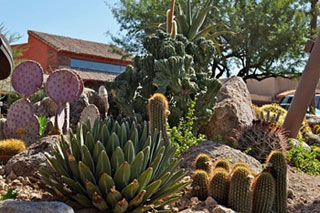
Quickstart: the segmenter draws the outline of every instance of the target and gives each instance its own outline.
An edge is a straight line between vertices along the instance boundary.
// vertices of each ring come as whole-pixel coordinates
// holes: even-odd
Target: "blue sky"
[[[27,30],[32,30],[71,37],[76,38],[104,43],[110,43],[111,39],[105,34],[108,30],[113,34],[118,34],[119,28],[116,21],[113,17],[110,8],[105,4],[113,5],[119,1],[115,0],[1,0],[1,4],[0,23],[4,24],[8,31],[12,33],[18,33],[23,36],[17,43],[23,43],[27,42]]]

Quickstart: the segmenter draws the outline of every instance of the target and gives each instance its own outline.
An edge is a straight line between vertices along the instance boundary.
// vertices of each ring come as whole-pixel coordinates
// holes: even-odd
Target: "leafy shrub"
[[[174,126],[170,131],[170,137],[173,145],[177,146],[176,153],[177,154],[179,154],[183,152],[187,149],[193,146],[197,145],[205,140],[205,136],[201,134],[198,134],[194,132],[193,125],[197,118],[194,114],[195,112],[195,101],[192,101],[189,107],[188,106],[188,111],[186,117],[182,117],[179,122],[178,126]]]
[[[44,133],[46,129],[46,126],[48,122],[47,118],[45,116],[41,116],[40,118],[39,116],[39,125],[40,123],[39,135],[40,137],[43,136]]]
[[[320,148],[316,146],[312,146],[310,152],[309,150],[305,150],[303,146],[301,144],[299,147],[295,147],[288,151],[287,154],[288,158],[290,162],[290,165],[294,166],[298,171],[307,172],[305,173],[316,175],[320,175]]]
[[[9,199],[16,199],[17,195],[18,194],[14,192],[13,189],[9,188],[8,189],[7,193],[6,193],[2,195],[1,195],[0,199],[1,201]]]

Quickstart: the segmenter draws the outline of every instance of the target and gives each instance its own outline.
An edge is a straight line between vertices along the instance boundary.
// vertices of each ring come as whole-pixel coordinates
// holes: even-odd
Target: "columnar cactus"
[[[266,164],[275,180],[275,197],[272,210],[278,213],[283,213],[287,212],[287,163],[284,155],[283,152],[279,151],[272,151],[268,157]]]
[[[93,104],[89,104],[89,105],[85,107],[81,113],[80,118],[80,122],[83,123],[88,122],[86,121],[90,120],[91,127],[93,127],[94,123],[95,123],[96,119],[99,119],[100,115],[99,109]]]
[[[165,96],[160,93],[156,93],[149,99],[148,104],[148,111],[150,123],[150,130],[152,134],[154,133],[156,129],[160,131],[161,131],[164,140],[168,145],[169,141],[169,138],[167,132],[167,117],[169,113],[169,109],[168,102]]]
[[[209,193],[217,202],[221,204],[226,205],[228,201],[229,185],[229,178],[228,173],[224,168],[220,167],[216,168],[215,168],[209,183]]]
[[[257,176],[253,181],[252,192],[253,190],[253,203],[252,212],[266,213],[270,213],[272,209],[273,204],[275,195],[275,182],[273,176],[268,172],[263,172]]]
[[[192,191],[191,192],[192,196],[198,197],[201,200],[205,200],[208,196],[209,177],[206,171],[202,170],[196,170],[193,175],[192,187]]]
[[[68,126],[68,123],[64,123],[65,119],[65,115],[69,112],[65,112],[66,104],[75,101],[81,94],[84,88],[83,83],[79,75],[72,71],[67,69],[60,69],[50,74],[47,80],[45,89],[48,96],[58,105],[58,109],[57,109],[54,129],[51,134],[60,134],[62,127],[58,124],[62,124]]]
[[[251,211],[252,199],[252,194],[250,189],[251,183],[252,182],[250,176],[251,175],[249,169],[241,166],[240,166],[233,170],[231,174],[229,192],[228,203],[228,207],[229,207],[238,212],[246,213],[250,213]]]
[[[52,171],[44,169],[40,172],[43,180],[52,188],[57,192],[62,193],[70,198],[70,204],[76,204],[83,208],[88,208],[93,207],[105,212],[147,212],[152,209],[161,209],[164,205],[177,200],[179,191],[188,184],[181,181],[186,174],[185,171],[179,169],[180,160],[174,158],[175,150],[174,146],[166,146],[159,133],[149,134],[147,121],[142,125],[136,123],[134,119],[130,120],[125,118],[121,119],[120,123],[111,117],[104,120],[97,119],[92,128],[89,122],[78,126],[76,134],[73,134],[70,130],[70,136],[67,142],[63,135],[61,140],[53,149],[52,155],[46,154],[50,165],[59,176],[59,179],[52,175]]]
[[[195,168],[196,170],[200,169],[206,171],[208,175],[210,175],[212,171],[212,164],[210,156],[206,155],[208,154],[201,153],[196,157],[195,162]]]
[[[230,164],[228,160],[224,159],[220,159],[216,161],[214,165],[214,169],[221,168],[225,169],[229,174],[230,170]]]
[[[5,140],[0,140],[0,163],[5,164],[10,158],[26,149],[26,146],[24,142],[20,140],[16,139],[9,139]]]
[[[99,89],[99,97],[103,100],[105,108],[105,117],[107,116],[109,109],[108,93],[105,87],[104,86],[100,86]]]
[[[7,116],[7,120],[3,128],[3,132],[7,138],[16,138],[21,139],[25,141],[29,144],[37,139],[39,135],[39,130],[40,128],[38,119],[35,114],[35,110],[33,105],[28,99],[29,97],[40,89],[43,81],[43,71],[41,66],[39,63],[32,61],[25,61],[16,67],[12,74],[12,86],[22,98],[12,104],[8,110]]]

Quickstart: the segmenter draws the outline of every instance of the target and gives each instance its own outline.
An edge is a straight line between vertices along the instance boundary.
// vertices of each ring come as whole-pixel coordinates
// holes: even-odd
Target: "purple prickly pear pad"
[[[41,88],[43,80],[43,70],[40,64],[34,61],[25,61],[18,65],[15,69],[12,74],[12,80],[11,78],[13,88],[18,92],[21,96],[28,97],[30,96]]]
[[[19,100],[15,102],[9,107],[7,115],[7,124],[10,129],[15,129],[18,127],[27,125],[30,119],[35,116],[34,115],[35,109],[31,102],[28,100],[23,99],[19,99]]]
[[[46,90],[47,95],[54,101],[58,104],[63,104],[68,102],[72,102],[78,98],[79,92],[81,85],[80,81],[77,75],[76,76],[73,72],[66,69],[60,69],[50,74],[47,80],[45,88]]]

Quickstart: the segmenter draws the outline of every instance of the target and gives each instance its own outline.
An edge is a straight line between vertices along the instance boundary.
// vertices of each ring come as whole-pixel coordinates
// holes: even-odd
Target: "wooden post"
[[[304,70],[297,89],[295,93],[294,98],[291,104],[284,122],[282,127],[290,132],[289,137],[295,138],[297,135],[300,128],[306,112],[309,105],[315,93],[315,90],[319,80],[320,76],[320,68],[319,64],[320,60],[320,34],[319,34],[314,44],[312,41],[308,41],[305,48],[305,52],[311,52],[305,68]]]

